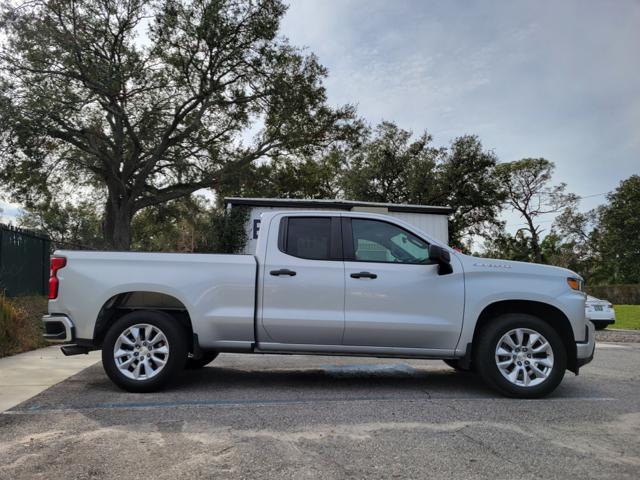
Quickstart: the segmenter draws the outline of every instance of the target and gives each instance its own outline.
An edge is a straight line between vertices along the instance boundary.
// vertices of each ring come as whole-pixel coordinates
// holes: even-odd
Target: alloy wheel
[[[149,380],[161,372],[167,363],[170,352],[170,347],[166,335],[156,326],[148,324],[135,324],[122,332],[117,339],[114,346],[114,362],[119,370],[125,377],[135,380]]]
[[[550,343],[543,335],[533,329],[525,328],[517,328],[509,331],[502,336],[498,342],[495,351],[495,362],[501,374],[511,383],[520,387],[533,387],[542,383],[550,376],[554,365],[554,354]]]

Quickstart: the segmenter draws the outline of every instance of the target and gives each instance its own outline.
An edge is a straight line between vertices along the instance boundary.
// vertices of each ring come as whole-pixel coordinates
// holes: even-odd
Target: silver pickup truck
[[[256,353],[285,353],[441,359],[458,370],[474,370],[491,386],[507,396],[528,398],[544,396],[556,388],[567,370],[577,373],[594,355],[594,326],[585,319],[585,297],[580,276],[570,270],[542,265],[480,258],[459,253],[400,220],[377,214],[313,211],[264,213],[256,255],[57,251],[51,261],[49,314],[43,318],[46,339],[65,344],[62,349],[68,355],[101,349],[104,369],[113,382],[127,391],[145,392],[159,389],[184,368],[199,368],[211,362],[219,352]]]

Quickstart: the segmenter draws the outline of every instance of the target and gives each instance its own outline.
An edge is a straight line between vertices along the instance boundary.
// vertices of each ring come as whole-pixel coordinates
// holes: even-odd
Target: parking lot
[[[454,372],[442,362],[332,357],[221,355],[212,365],[198,372],[188,372],[168,391],[140,396],[119,391],[108,381],[99,363],[0,415],[0,479],[57,478],[348,478],[640,478],[640,344],[600,344],[594,361],[577,378],[569,373],[554,395],[544,400],[509,400],[486,389],[474,375]]]

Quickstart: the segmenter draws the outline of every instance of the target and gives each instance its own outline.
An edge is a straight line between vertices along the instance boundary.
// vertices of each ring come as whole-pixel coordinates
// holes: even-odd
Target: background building
[[[448,207],[383,203],[354,201],[346,200],[322,200],[288,199],[250,198],[226,197],[224,203],[226,208],[232,208],[238,206],[244,206],[250,208],[250,213],[246,228],[248,240],[243,253],[254,254],[260,226],[260,215],[265,212],[277,210],[282,211],[307,210],[337,210],[367,212],[383,214],[400,219],[422,230],[438,240],[448,243],[448,217],[452,210]]]

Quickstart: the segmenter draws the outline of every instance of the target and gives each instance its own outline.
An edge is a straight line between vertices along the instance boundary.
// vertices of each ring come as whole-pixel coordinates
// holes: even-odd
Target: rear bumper
[[[46,315],[41,318],[44,325],[44,331],[43,338],[47,341],[53,343],[71,343],[75,337],[75,327],[72,321],[66,315]]]
[[[578,368],[592,361],[594,356],[595,348],[595,328],[592,322],[587,321],[587,335],[584,341],[576,342],[576,348],[577,366]]]
[[[615,312],[587,312],[586,315],[587,320],[594,321],[600,321],[614,323],[615,321]]]

